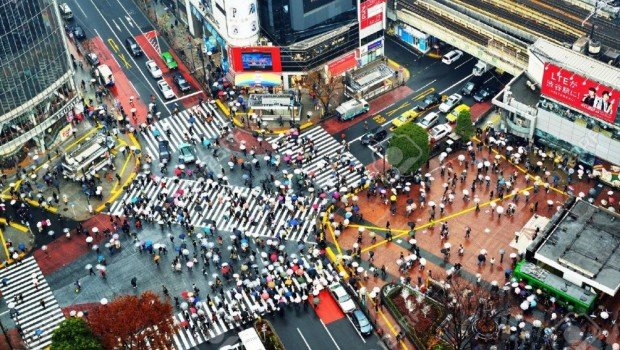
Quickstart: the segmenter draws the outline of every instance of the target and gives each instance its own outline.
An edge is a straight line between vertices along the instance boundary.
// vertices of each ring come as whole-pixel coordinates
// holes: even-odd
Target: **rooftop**
[[[539,101],[541,94],[539,89],[537,87],[534,91],[528,86],[527,81],[534,81],[528,77],[526,73],[522,73],[522,74],[516,77],[510,84],[510,91],[512,95],[517,101],[527,105],[531,107],[535,107]]]
[[[593,205],[586,201],[576,200],[570,207],[563,212],[558,220],[552,220],[545,228],[543,236],[547,237],[536,253],[535,258],[564,272],[564,277],[572,281],[581,281],[610,295],[615,295],[620,287],[620,215]]]
[[[615,89],[620,90],[620,69],[614,67],[571,49],[555,44],[544,39],[540,38],[530,46],[529,50],[544,62],[549,62],[557,64],[570,70]]]

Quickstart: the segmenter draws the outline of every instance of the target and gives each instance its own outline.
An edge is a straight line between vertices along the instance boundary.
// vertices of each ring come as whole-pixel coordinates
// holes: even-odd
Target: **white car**
[[[419,122],[416,124],[418,125],[423,128],[423,129],[428,130],[432,127],[437,123],[439,118],[439,114],[435,112],[430,112]]]
[[[158,66],[154,60],[150,60],[146,62],[146,66],[149,72],[152,76],[152,77],[157,79],[161,78],[163,74],[161,70]]]
[[[451,126],[447,123],[445,124],[441,124],[434,127],[429,131],[429,141],[432,142],[437,142],[448,135],[452,132],[452,130]]]
[[[344,313],[350,313],[356,309],[356,305],[351,298],[344,288],[340,283],[337,282],[330,285],[329,288],[332,293],[335,297],[340,307]]]
[[[175,97],[174,91],[172,89],[168,84],[167,82],[162,79],[157,82],[158,87],[166,99],[171,99]]]
[[[442,58],[442,62],[448,65],[451,64],[456,61],[463,56],[463,52],[459,50],[453,50],[445,54]]]
[[[439,111],[445,113],[447,113],[451,111],[455,106],[459,104],[462,99],[461,95],[455,93],[455,94],[450,95],[439,107]]]

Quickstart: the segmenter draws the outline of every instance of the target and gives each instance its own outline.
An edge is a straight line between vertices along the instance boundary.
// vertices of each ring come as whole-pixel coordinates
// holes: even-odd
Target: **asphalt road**
[[[156,95],[159,110],[170,112],[169,108],[165,104],[163,98],[156,85],[156,80],[151,77],[145,67],[145,62],[149,59],[146,54],[140,57],[133,57],[124,46],[124,40],[128,37],[134,37],[155,29],[148,18],[144,15],[133,1],[109,0],[68,0],[67,2],[72,9],[74,14],[73,23],[77,23],[84,28],[88,38],[99,36],[109,50],[108,54],[113,56],[122,68],[127,78],[132,84],[143,101],[149,101],[150,95]],[[170,50],[168,45],[161,37],[159,41],[162,52]]]
[[[392,37],[386,37],[385,55],[395,60],[409,70],[410,78],[406,85],[412,89],[412,93],[395,104],[366,119],[370,130],[379,127],[389,128],[391,121],[413,107],[431,93],[437,93],[441,95],[449,95],[458,92],[472,77],[472,70],[477,61],[476,58],[465,53],[459,60],[450,65],[443,64],[441,60],[421,55]],[[361,143],[360,139],[367,132],[361,120],[346,130],[347,139],[350,143],[351,152],[365,165],[381,159],[380,155]],[[492,74],[487,83],[499,86],[506,82],[506,77],[500,77],[496,74]],[[470,97],[464,97],[462,103],[472,106],[476,102]],[[442,112],[438,124],[447,122]]]

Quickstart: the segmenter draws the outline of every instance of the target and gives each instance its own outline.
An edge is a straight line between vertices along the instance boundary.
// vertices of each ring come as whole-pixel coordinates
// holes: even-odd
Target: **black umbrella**
[[[415,222],[411,222],[411,221],[407,223],[408,226],[412,228],[415,227],[416,223],[415,225]]]
[[[414,202],[415,201],[411,198],[410,198],[406,200],[407,204],[413,204]]]

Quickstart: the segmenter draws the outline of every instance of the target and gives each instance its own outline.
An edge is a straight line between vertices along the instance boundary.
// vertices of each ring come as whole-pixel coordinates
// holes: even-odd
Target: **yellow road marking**
[[[7,261],[12,259],[5,241],[3,230],[0,229],[0,239],[5,253],[7,257]]]
[[[410,103],[411,102],[407,101],[396,107],[386,113],[389,116],[393,115],[395,113],[399,110],[410,105]]]
[[[373,120],[378,123],[381,124],[385,122],[386,121],[386,117],[385,119],[384,117],[380,115],[377,115],[373,117]]]
[[[119,49],[118,45],[115,43],[114,39],[110,38],[109,37],[108,42],[109,44],[113,50],[117,53],[118,53]]]
[[[18,230],[23,232],[27,232],[28,230],[29,229],[25,226],[19,223],[13,222],[11,222],[10,226]],[[2,223],[5,225],[7,224],[7,220],[4,218],[0,218],[0,223]]]
[[[130,155],[131,156],[127,156],[124,162],[120,172],[119,171],[119,176],[123,177],[122,176],[124,173],[129,161],[130,160],[132,156]],[[117,188],[120,183],[120,181],[115,181],[115,183],[111,191],[112,192],[114,192]]]
[[[131,66],[129,62],[127,60],[124,54],[122,53],[118,53],[118,55],[121,60],[125,66],[127,68],[131,68]]]
[[[425,90],[418,95],[412,98],[413,101],[417,101],[422,99],[428,95],[434,92],[436,88],[432,87]]]

